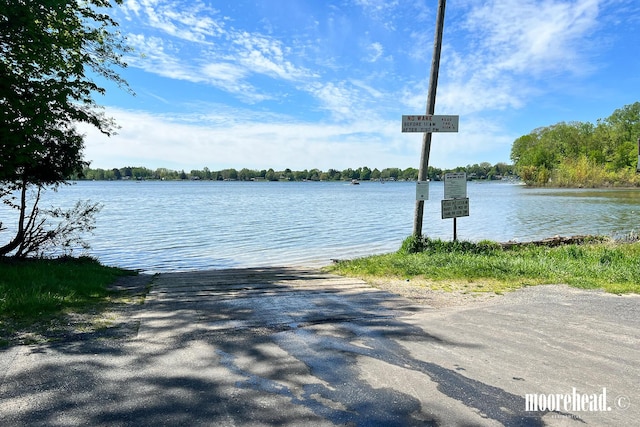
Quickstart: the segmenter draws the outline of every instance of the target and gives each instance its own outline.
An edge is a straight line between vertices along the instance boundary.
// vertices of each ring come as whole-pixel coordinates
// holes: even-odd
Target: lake
[[[98,215],[95,235],[86,237],[92,247],[89,253],[105,264],[141,270],[149,273],[201,269],[292,265],[317,266],[329,264],[332,259],[344,259],[398,250],[403,239],[412,234],[415,203],[415,182],[362,182],[359,186],[341,182],[221,182],[199,181],[169,182],[149,181],[77,182],[46,195],[42,208],[52,205],[70,207],[79,199],[89,199],[105,205]],[[640,231],[640,190],[616,189],[533,189],[512,183],[494,182],[469,182],[470,216],[457,219],[457,232],[459,240],[529,241],[560,235],[596,234],[617,235]],[[429,200],[425,202],[423,233],[427,236],[449,240],[453,239],[453,219],[442,220],[440,202],[444,194],[442,182],[431,182]],[[9,218],[3,206],[0,218]],[[6,233],[2,233],[0,244],[7,241]]]

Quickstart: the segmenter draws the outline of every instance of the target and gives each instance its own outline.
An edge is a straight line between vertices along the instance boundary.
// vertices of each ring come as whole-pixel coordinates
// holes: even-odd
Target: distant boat
[[[351,184],[352,185],[358,185],[361,183],[356,179],[352,179]]]

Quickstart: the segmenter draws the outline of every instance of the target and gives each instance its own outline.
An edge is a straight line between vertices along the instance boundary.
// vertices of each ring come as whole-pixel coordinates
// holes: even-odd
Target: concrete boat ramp
[[[153,277],[152,288],[145,301],[129,314],[130,333],[111,337],[75,339],[50,344],[13,347],[0,351],[0,426],[159,426],[544,426],[635,426],[640,418],[640,298],[554,286],[530,287],[477,304],[437,309],[370,287],[360,280],[327,274],[311,268],[263,268],[161,274]]]

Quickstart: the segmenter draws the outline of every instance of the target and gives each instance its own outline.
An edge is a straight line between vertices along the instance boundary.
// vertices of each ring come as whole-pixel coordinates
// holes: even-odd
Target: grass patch
[[[3,336],[9,336],[17,330],[32,329],[37,326],[46,328],[48,324],[55,323],[63,315],[97,309],[101,306],[114,300],[119,294],[109,290],[109,286],[120,276],[137,274],[132,271],[103,266],[94,259],[87,257],[76,258],[65,257],[57,259],[33,259],[19,260],[8,258],[0,258],[0,331]]]
[[[514,246],[506,249],[497,243],[486,241],[476,243],[460,241],[450,242],[437,239],[419,239],[409,237],[398,252],[338,262],[327,269],[335,273],[363,278],[416,279],[429,282],[432,289],[451,289],[451,283],[457,283],[456,288],[463,286],[474,292],[491,292],[500,293],[526,286],[545,284],[563,284],[586,289],[603,289],[608,292],[620,294],[627,293],[640,293],[640,243],[617,243],[595,239],[593,242],[550,247],[535,245]]]

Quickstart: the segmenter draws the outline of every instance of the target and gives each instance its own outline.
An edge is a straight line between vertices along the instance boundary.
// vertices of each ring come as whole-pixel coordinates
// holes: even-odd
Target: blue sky
[[[419,167],[422,134],[401,133],[401,115],[424,114],[433,47],[437,0],[265,0],[259,1],[125,0],[123,6],[114,8],[114,17],[136,53],[126,58],[130,66],[121,73],[136,93],[135,97],[107,84],[107,94],[97,100],[121,127],[117,135],[107,138],[86,127],[85,157],[96,167],[109,168],[126,166],[165,167],[178,170],[238,168],[292,170],[358,167]],[[616,109],[640,100],[640,4],[635,0],[451,0],[447,2],[442,54],[435,113],[460,115],[459,132],[434,134],[429,165],[446,168],[484,162],[508,162],[512,141],[536,128],[564,121],[595,121],[608,116]]]

